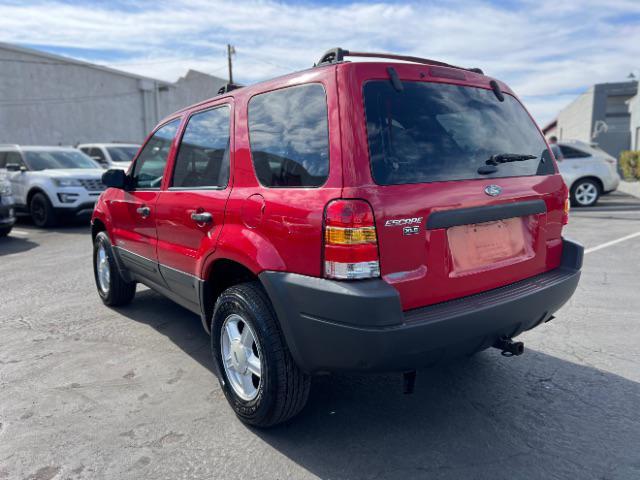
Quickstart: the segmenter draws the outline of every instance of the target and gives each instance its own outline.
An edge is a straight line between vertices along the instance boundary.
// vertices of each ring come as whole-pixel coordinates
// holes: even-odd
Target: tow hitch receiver
[[[494,347],[501,350],[501,354],[507,357],[523,355],[524,351],[524,342],[514,342],[511,338],[505,337],[501,337],[495,342]]]
[[[416,375],[416,371],[414,369],[413,371],[403,372],[403,394],[412,394],[414,391]]]

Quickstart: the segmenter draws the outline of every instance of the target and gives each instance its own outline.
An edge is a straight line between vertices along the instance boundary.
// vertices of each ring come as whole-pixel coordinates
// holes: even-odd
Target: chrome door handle
[[[195,213],[191,213],[191,219],[197,223],[211,223],[213,219],[211,213],[207,212],[202,212],[198,213],[194,212]]]
[[[144,218],[148,217],[150,215],[151,211],[149,207],[145,206],[144,206],[136,209],[136,212],[142,216]]]

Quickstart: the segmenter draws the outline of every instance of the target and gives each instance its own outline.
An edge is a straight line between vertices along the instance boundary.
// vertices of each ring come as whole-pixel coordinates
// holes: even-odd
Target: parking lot
[[[574,297],[549,324],[521,336],[527,350],[522,357],[504,358],[496,349],[418,374],[415,394],[402,395],[400,375],[315,377],[309,403],[301,415],[288,424],[268,431],[251,430],[234,418],[213,375],[207,336],[198,317],[141,286],[133,304],[115,311],[103,306],[95,291],[91,266],[91,244],[88,226],[68,226],[43,231],[21,221],[9,238],[0,242],[0,479],[238,478],[301,479],[472,478],[503,479],[531,478],[640,479],[640,235],[615,243],[608,243],[640,231],[640,201],[618,193],[603,197],[599,207],[572,211],[567,234],[587,247],[582,280]]]

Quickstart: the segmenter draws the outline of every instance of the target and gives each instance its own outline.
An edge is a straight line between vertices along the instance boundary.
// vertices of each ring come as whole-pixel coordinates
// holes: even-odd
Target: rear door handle
[[[197,223],[211,223],[213,219],[211,213],[207,212],[198,212],[200,213],[193,212],[195,213],[191,213],[191,219]]]
[[[149,216],[151,212],[150,208],[146,206],[144,206],[137,208],[136,211],[139,214],[144,218],[148,217]]]

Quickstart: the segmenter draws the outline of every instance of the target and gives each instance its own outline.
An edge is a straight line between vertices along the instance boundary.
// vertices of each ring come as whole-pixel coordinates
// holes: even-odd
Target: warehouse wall
[[[140,142],[162,117],[189,104],[214,96],[224,80],[196,72],[190,72],[175,84],[149,79],[88,64],[78,63],[65,58],[30,50],[0,45],[0,143],[10,143],[46,145],[72,145],[85,142],[108,142],[113,141]]]
[[[589,90],[581,95],[559,113],[557,123],[557,136],[560,140],[565,139],[574,139],[589,142],[591,141],[591,136],[593,120],[594,88],[590,88]]]

